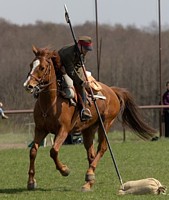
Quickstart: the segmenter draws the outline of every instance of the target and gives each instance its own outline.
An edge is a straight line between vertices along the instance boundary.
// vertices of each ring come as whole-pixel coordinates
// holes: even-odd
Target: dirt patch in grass
[[[19,144],[0,144],[0,150],[3,149],[16,149],[27,148],[27,145],[22,143],[17,143]]]

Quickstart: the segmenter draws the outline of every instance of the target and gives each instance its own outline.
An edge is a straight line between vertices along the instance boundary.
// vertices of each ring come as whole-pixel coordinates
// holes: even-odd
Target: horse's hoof
[[[94,183],[88,182],[82,186],[82,192],[91,192],[92,191],[91,188],[93,184]]]
[[[34,182],[31,182],[27,184],[27,188],[28,190],[32,190],[36,189],[37,185],[36,181],[34,179]]]
[[[86,182],[90,181],[94,181],[95,179],[95,174],[86,174],[85,181],[88,181]]]
[[[91,192],[92,191],[91,188],[87,188],[83,186],[81,191],[84,192]]]
[[[68,176],[70,173],[70,169],[66,166],[64,166],[60,172],[62,175],[63,176]]]

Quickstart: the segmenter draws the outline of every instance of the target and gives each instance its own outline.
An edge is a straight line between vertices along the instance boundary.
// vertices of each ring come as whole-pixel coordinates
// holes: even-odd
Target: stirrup
[[[70,105],[76,107],[76,102],[71,98],[70,100],[69,98]]]
[[[92,118],[91,111],[87,108],[83,108],[81,111],[81,121],[86,121]]]

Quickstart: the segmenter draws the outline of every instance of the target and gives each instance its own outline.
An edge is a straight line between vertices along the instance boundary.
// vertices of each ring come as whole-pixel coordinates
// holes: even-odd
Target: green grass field
[[[109,200],[117,200],[121,199],[128,200],[151,200],[168,199],[168,196],[161,195],[159,196],[150,195],[136,196],[133,195],[119,196],[117,194],[120,184],[111,159],[109,151],[107,151],[101,160],[96,170],[96,181],[92,192],[87,192],[85,193],[81,192],[81,187],[84,183],[85,172],[86,172],[88,165],[86,157],[86,153],[82,144],[76,145],[63,145],[60,151],[60,158],[62,162],[68,165],[71,171],[70,175],[67,177],[62,177],[59,172],[55,170],[55,167],[53,162],[49,155],[50,147],[42,148],[39,149],[36,161],[36,179],[38,185],[36,191],[27,191],[27,183],[29,159],[29,148],[17,149],[0,149],[0,199],[5,200],[5,199],[18,200],[55,200],[69,199],[84,200],[102,200],[100,199]],[[119,137],[110,134],[109,136],[114,155],[123,180],[123,182],[151,177],[158,179],[162,184],[168,187],[169,185],[169,164],[168,160],[169,154],[169,140],[163,138],[157,141],[151,142],[145,142],[133,137],[129,139],[127,138],[126,142],[122,142],[121,134]],[[3,142],[7,141],[3,138]]]

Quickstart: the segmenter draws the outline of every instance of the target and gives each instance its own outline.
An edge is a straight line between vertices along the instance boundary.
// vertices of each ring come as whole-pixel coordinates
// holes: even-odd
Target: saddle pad
[[[97,92],[101,90],[103,88],[101,86],[95,79],[92,75],[89,75],[88,78],[89,84],[90,82],[90,87]]]

